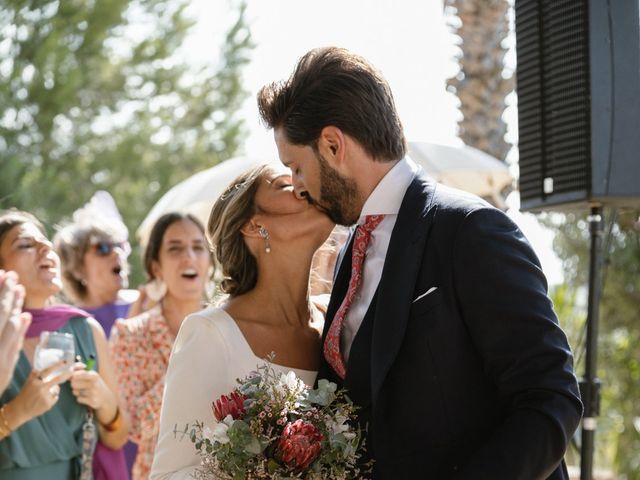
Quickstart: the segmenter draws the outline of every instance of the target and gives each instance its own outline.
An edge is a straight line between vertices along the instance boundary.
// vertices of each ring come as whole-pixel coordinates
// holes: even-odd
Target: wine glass
[[[75,355],[75,343],[73,335],[66,333],[45,331],[41,333],[38,345],[36,346],[34,358],[34,367],[36,371],[41,371],[62,360],[66,360],[66,364],[52,372],[48,378],[52,378],[66,371],[72,371]]]

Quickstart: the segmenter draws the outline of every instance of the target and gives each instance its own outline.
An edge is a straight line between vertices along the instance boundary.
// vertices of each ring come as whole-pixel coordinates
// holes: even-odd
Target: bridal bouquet
[[[227,395],[223,395],[212,404],[212,413],[218,422],[212,430],[197,421],[188,433],[202,460],[196,479],[306,479],[310,480],[363,478],[371,471],[371,464],[362,468],[357,462],[364,447],[362,432],[349,424],[355,417],[355,407],[342,391],[337,391],[336,384],[320,379],[317,389],[310,389],[292,372],[280,374],[268,365],[264,365],[244,379],[238,380],[239,386]]]

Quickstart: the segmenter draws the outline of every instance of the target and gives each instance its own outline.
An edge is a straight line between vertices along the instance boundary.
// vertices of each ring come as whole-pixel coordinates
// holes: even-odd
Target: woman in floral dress
[[[203,308],[205,287],[210,275],[211,259],[201,223],[194,216],[177,213],[169,213],[159,218],[151,233],[144,257],[145,268],[151,284],[151,289],[161,292],[162,298],[156,306],[138,316],[116,322],[111,333],[110,350],[115,365],[121,391],[131,418],[130,438],[138,445],[138,453],[132,472],[133,480],[139,480],[148,478],[159,428],[159,422],[165,375],[173,343],[184,317]]]

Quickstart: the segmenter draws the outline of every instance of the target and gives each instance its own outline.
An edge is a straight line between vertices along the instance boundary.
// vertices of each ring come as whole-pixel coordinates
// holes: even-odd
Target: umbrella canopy
[[[503,209],[507,208],[501,192],[512,184],[513,178],[506,164],[480,150],[468,146],[454,147],[422,142],[409,142],[409,153],[412,160],[421,165],[427,173],[441,183],[479,196],[489,200],[496,206]]]
[[[409,152],[412,159],[424,168],[427,173],[441,183],[493,200],[494,205],[504,207],[504,202],[499,193],[513,181],[506,165],[490,155],[471,147],[453,147],[421,142],[409,142]],[[193,214],[206,225],[213,204],[230,182],[240,174],[252,167],[265,163],[280,164],[276,159],[269,160],[243,157],[238,157],[223,162],[215,166],[197,173],[176,185],[166,192],[154,206],[137,230],[137,236],[141,244],[145,246],[153,225],[160,216],[171,211],[179,211]]]

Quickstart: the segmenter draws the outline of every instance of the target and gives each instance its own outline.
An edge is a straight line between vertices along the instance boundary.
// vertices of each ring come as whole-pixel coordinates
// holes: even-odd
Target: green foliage
[[[603,468],[614,468],[619,479],[640,480],[640,408],[638,401],[640,394],[640,324],[638,317],[638,306],[640,302],[640,232],[639,211],[627,211],[617,214],[610,210],[605,217],[606,230],[605,235],[605,249],[607,258],[604,268],[598,344],[598,375],[603,383],[601,411],[596,438],[596,466]],[[583,374],[584,325],[586,314],[586,290],[588,275],[589,251],[589,236],[586,215],[569,214],[547,217],[545,223],[557,231],[555,247],[565,266],[565,283],[553,293],[554,303],[576,353],[577,362],[576,369],[579,374]]]
[[[241,83],[241,71],[248,62],[253,45],[245,17],[245,3],[239,4],[237,19],[228,31],[219,56],[212,47],[211,61],[204,67],[188,66],[179,50],[193,22],[184,14],[189,0],[67,0],[61,1],[5,0],[0,17],[0,208],[15,207],[30,211],[52,226],[86,202],[97,189],[107,190],[113,195],[130,230],[134,231],[151,207],[168,188],[197,171],[237,154],[244,130],[237,113],[246,95]]]

